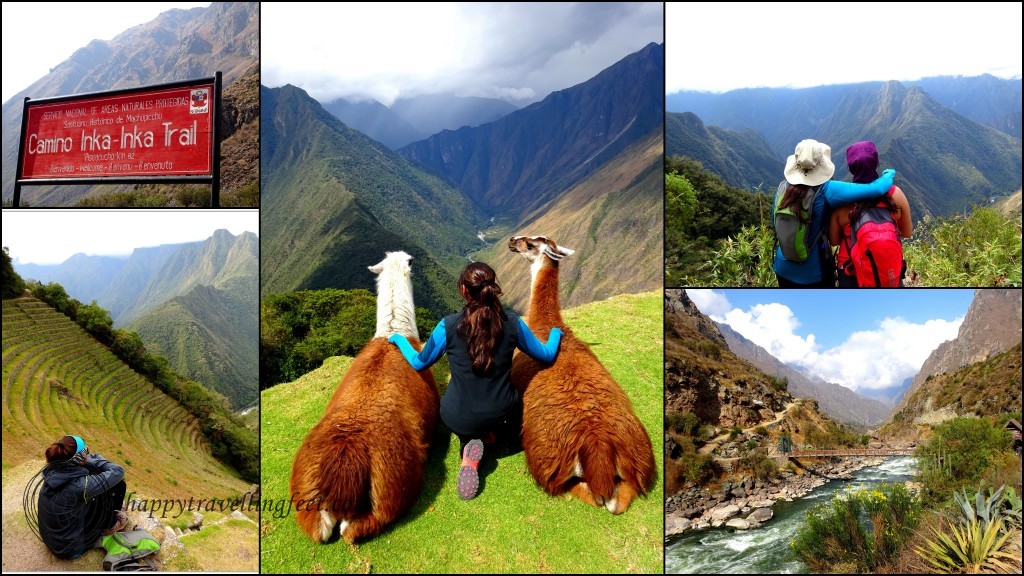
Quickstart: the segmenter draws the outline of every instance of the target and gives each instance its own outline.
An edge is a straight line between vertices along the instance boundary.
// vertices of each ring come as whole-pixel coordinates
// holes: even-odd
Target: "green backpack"
[[[151,558],[147,558],[160,550],[160,545],[148,531],[138,529],[133,531],[119,532],[102,538],[101,545],[108,553],[103,559],[102,566],[105,571],[155,571],[156,567]]]
[[[810,187],[800,202],[800,207],[806,221],[802,222],[796,211],[792,207],[783,209],[779,207],[782,201],[788,184],[784,180],[779,186],[774,200],[773,219],[777,242],[787,260],[794,262],[806,262],[814,252],[816,246],[821,236],[821,232],[816,238],[811,238],[809,232],[809,224],[813,219],[813,213],[814,200],[821,186]]]

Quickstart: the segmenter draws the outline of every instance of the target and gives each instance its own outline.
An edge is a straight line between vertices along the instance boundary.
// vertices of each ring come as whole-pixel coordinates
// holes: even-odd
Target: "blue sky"
[[[898,385],[906,378],[914,376],[932,350],[944,341],[954,339],[973,298],[974,290],[929,289],[869,291],[865,290],[702,290],[688,289],[687,293],[702,312],[716,320],[725,323],[784,362],[803,368],[827,381],[837,383],[862,392]]]

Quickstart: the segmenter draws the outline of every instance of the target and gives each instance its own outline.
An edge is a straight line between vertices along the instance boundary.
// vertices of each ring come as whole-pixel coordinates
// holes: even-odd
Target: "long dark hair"
[[[48,463],[67,461],[76,453],[77,443],[73,437],[69,435],[62,438],[48,447],[45,452],[45,456]]]
[[[879,203],[884,203],[889,212],[893,215],[893,219],[897,220],[898,216],[901,212],[901,208],[897,205],[889,194],[885,194],[881,198],[874,200],[856,203],[850,208],[849,219],[851,223],[856,220],[861,213],[865,210],[879,205]]]
[[[810,187],[803,184],[789,184],[779,205],[779,209],[791,209],[796,215],[799,221],[803,224],[807,224],[809,221],[802,205],[802,199]]]
[[[465,267],[458,280],[459,291],[467,301],[457,334],[465,339],[475,375],[482,376],[492,372],[494,367],[494,353],[498,340],[505,328],[506,315],[502,307],[499,297],[502,293],[500,286],[496,282],[495,272],[490,266],[481,262],[474,262]]]

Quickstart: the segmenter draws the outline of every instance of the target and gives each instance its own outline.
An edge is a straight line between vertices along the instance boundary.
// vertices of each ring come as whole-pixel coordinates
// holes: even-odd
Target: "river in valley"
[[[828,482],[801,498],[792,502],[780,502],[773,507],[774,517],[759,528],[746,531],[719,529],[689,533],[666,544],[666,573],[794,573],[807,572],[806,568],[791,551],[790,544],[804,520],[806,511],[817,503],[830,500],[839,489],[870,487],[882,483],[900,483],[912,479],[915,471],[915,459],[911,457],[889,458],[879,465],[865,468],[853,473],[853,480]]]

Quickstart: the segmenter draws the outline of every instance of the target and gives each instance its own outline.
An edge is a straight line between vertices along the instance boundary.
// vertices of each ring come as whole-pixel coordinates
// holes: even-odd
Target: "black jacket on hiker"
[[[61,558],[74,558],[93,547],[103,531],[113,526],[117,519],[116,512],[121,509],[125,496],[124,469],[119,465],[108,461],[98,454],[92,452],[83,466],[69,461],[48,464],[43,472],[44,481],[39,493],[38,504],[39,531],[44,542],[55,555]]]

